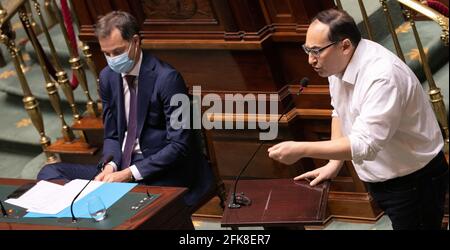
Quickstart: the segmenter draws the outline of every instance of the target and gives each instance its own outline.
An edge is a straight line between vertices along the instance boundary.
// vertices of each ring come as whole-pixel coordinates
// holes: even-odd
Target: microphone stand
[[[8,217],[8,214],[1,200],[0,203],[0,204],[3,217]]]
[[[243,205],[248,206],[246,205],[251,205],[251,199],[244,195],[243,191],[239,194],[236,194],[236,192],[237,184],[241,176],[255,156],[256,154],[265,143],[265,141],[264,141],[260,143],[258,147],[242,169],[241,170],[235,180],[232,196],[231,202],[228,205],[229,208],[240,208],[242,204]],[[277,122],[278,123],[285,114],[285,112],[283,112],[283,113],[280,117]]]
[[[255,156],[256,154],[265,143],[267,141],[264,141],[260,143],[258,147],[250,158],[241,170],[235,180],[231,199],[229,205],[228,203],[228,208],[234,209],[239,207],[240,209],[241,205],[247,206],[251,205],[251,199],[244,195],[243,191],[239,194],[236,194],[237,184],[241,176]],[[299,95],[308,84],[309,82],[309,78],[305,77],[300,81],[300,83],[301,87],[298,92],[297,95]],[[279,118],[277,122],[278,123],[291,107],[293,104],[293,102],[290,102],[288,106],[285,109],[282,114]]]
[[[106,163],[110,162],[113,158],[114,157],[110,156],[106,158],[107,159],[98,163],[96,168],[97,170],[95,174],[92,177],[81,190],[74,198],[71,203],[70,208],[70,210],[72,218],[72,223],[76,223],[77,221],[77,219],[74,214],[73,210],[73,206],[75,201],[83,191],[88,185],[100,172]]]

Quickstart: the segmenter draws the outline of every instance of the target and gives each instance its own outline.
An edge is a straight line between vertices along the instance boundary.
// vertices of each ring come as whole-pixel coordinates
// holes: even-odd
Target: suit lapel
[[[140,70],[138,82],[138,97],[137,118],[138,116],[137,133],[138,137],[140,137],[147,114],[149,107],[156,79],[156,75],[154,71],[154,65],[153,58],[149,54],[143,53],[143,58]]]

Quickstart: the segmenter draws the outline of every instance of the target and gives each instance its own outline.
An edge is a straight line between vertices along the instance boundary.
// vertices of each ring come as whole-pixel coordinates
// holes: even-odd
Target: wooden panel
[[[330,191],[328,201],[328,208],[333,217],[346,219],[352,221],[376,222],[383,214],[382,210],[376,205],[372,198],[368,193],[348,192],[342,192]]]
[[[149,0],[141,0],[140,3],[143,9],[146,18],[149,24],[154,23],[181,24],[191,23],[193,24],[212,23],[217,22],[217,20],[213,13],[213,10],[211,6],[211,2],[207,0],[182,0],[178,1],[170,0],[163,0],[159,1]]]
[[[151,51],[156,56],[161,59],[168,62],[182,73],[184,79],[190,85],[201,85],[203,90],[228,91],[276,91],[274,81],[268,61],[262,53],[257,51],[232,51],[220,50],[216,51],[198,50],[169,51],[165,50]]]
[[[259,131],[251,130],[214,130],[211,132],[220,175],[225,179],[233,179],[246,164],[261,142],[258,140],[259,136]],[[243,178],[286,178],[295,176],[299,173],[298,169],[301,169],[301,166],[287,166],[273,160],[268,157],[267,150],[269,147],[283,140],[282,138],[288,138],[290,135],[284,135],[290,132],[285,129],[281,129],[279,136],[276,140],[264,143],[248,166],[247,170],[242,175]]]
[[[80,38],[84,41],[95,41],[94,32],[94,25],[98,17],[114,10],[124,10],[133,14],[141,25],[141,33],[144,40],[175,39],[215,39],[223,41],[257,41],[261,42],[270,37],[280,41],[299,41],[299,35],[303,36],[312,17],[321,10],[335,6],[332,0],[309,1],[287,0],[266,0],[262,1],[256,0],[229,1],[221,0],[142,0],[138,1],[108,0],[91,1],[85,0],[73,0],[73,5],[81,23]]]
[[[142,0],[136,1],[103,0],[100,8],[90,1],[74,0],[76,11],[82,15],[83,24],[80,34],[81,40],[88,41],[93,51],[94,60],[102,69],[106,64],[93,35],[93,25],[96,20],[96,15],[104,14],[115,8],[130,9],[132,14],[136,16],[142,25],[141,32],[143,48],[150,50],[156,55],[179,69],[189,83],[198,83],[210,90],[231,90],[235,91],[258,90],[268,91],[279,90],[285,85],[308,75],[313,83],[326,85],[326,79],[318,77],[308,64],[306,55],[300,50],[310,18],[321,9],[332,5],[330,1],[286,1],[258,1],[254,0],[242,1],[205,0],[199,1],[175,1],[171,0],[159,1]],[[275,25],[291,25],[290,33],[275,27]],[[172,11],[167,6],[179,6]],[[252,50],[260,52],[242,52],[242,50]],[[89,14],[84,9],[89,9]]]
[[[230,6],[239,31],[246,32],[257,32],[261,30],[267,24],[260,5],[258,0],[249,0],[245,1],[229,1]]]
[[[304,23],[308,22],[307,17],[301,14],[306,12],[301,1],[291,0],[264,0],[264,6],[267,10],[272,23],[297,23],[304,22]]]
[[[213,1],[207,0],[164,0],[160,1],[146,0],[141,0],[139,6],[133,6],[133,10],[139,10],[139,16],[142,16],[142,22],[141,33],[143,38],[153,40],[165,38],[178,39],[186,39],[190,38],[195,39],[204,39],[209,38],[222,39],[228,21],[223,19],[226,15],[216,15],[217,11]]]

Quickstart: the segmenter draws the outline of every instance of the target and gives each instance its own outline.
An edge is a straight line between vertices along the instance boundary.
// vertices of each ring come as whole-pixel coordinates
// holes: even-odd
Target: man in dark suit
[[[140,46],[139,29],[135,18],[128,13],[120,11],[114,11],[99,19],[96,28],[96,35],[109,65],[100,72],[100,91],[103,107],[104,138],[103,157],[113,156],[113,160],[107,163],[95,180],[109,182],[137,182],[149,185],[172,186],[186,187],[190,189],[185,197],[186,204],[194,207],[204,194],[212,188],[213,176],[201,149],[195,142],[193,131],[185,128],[175,129],[170,124],[171,117],[180,107],[170,105],[173,96],[179,94],[187,95],[187,89],[181,75],[171,66],[159,60],[150,54],[142,51]],[[38,179],[50,180],[55,179],[90,179],[97,171],[95,167],[77,164],[58,163],[44,167],[38,175]]]

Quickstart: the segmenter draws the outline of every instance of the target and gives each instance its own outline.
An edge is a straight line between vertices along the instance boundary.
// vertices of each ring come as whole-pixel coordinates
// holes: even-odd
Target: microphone
[[[96,173],[92,177],[81,190],[74,198],[71,203],[70,208],[72,219],[72,223],[76,223],[77,222],[77,218],[75,216],[73,212],[73,206],[75,201],[78,197],[88,185],[100,172],[104,166],[104,165],[113,160],[113,156],[111,155],[109,155],[109,156],[104,159],[106,160],[101,160],[97,165],[96,169],[97,169]]]
[[[0,199],[0,204],[3,217],[8,217],[8,214],[1,200]]]
[[[236,194],[237,185],[239,180],[241,176],[255,156],[259,149],[264,145],[265,141],[262,141],[259,145],[258,147],[250,158],[241,170],[235,180],[231,199],[229,205],[228,203],[228,208],[240,208],[243,204],[243,206],[247,206],[251,205],[251,199],[244,195],[243,191],[239,194]],[[300,94],[309,83],[309,78],[305,77],[301,79],[300,83],[301,87],[297,93],[297,95],[301,95]],[[287,105],[282,114],[279,118],[277,122],[278,123],[281,119],[287,112],[292,105],[291,104]]]
[[[303,90],[308,85],[310,80],[309,79],[308,77],[305,77],[301,79],[300,84],[301,86],[298,92],[297,91],[297,96],[300,95],[300,94]]]

